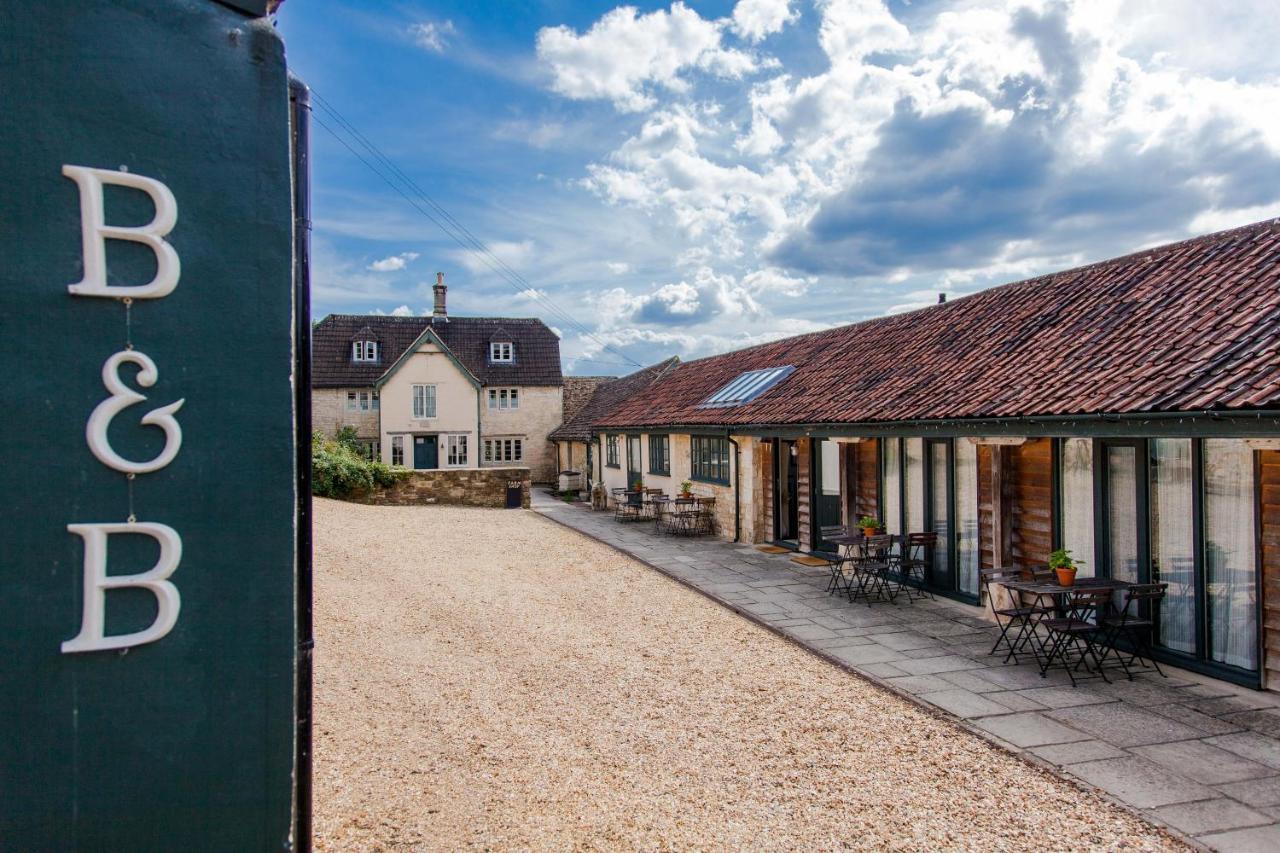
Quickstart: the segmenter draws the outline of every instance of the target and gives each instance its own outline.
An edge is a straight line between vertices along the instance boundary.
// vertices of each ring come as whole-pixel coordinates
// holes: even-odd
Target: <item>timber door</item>
[[[438,440],[436,435],[428,436],[414,436],[414,468],[420,470],[438,469]]]

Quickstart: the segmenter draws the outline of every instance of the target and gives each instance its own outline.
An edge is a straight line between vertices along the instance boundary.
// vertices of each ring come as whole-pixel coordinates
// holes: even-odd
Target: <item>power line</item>
[[[427,210],[413,198],[394,180],[367,159],[340,134],[313,113],[314,120],[413,207],[462,248],[478,255],[480,260],[521,295],[532,299],[559,319],[576,329],[580,334],[625,360],[626,364],[636,367],[644,366],[624,352],[599,338],[568,312],[563,309],[495,254],[477,237],[411,179],[391,160],[321,96],[312,91],[319,106],[389,172],[435,211]]]

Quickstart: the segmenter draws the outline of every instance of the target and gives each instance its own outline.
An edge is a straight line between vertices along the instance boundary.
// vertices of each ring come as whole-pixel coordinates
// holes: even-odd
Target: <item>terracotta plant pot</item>
[[[692,497],[692,492],[681,492],[680,495],[681,498],[687,499]]]
[[[1070,568],[1056,568],[1055,570],[1059,585],[1066,587],[1073,586],[1078,568],[1072,567]]]
[[[873,527],[864,527],[862,529],[864,536],[873,536],[876,534],[877,528]]]

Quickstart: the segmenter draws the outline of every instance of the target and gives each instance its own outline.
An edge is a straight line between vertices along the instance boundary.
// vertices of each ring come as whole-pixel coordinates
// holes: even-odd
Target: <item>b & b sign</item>
[[[19,5],[0,13],[0,91],[6,92],[0,126],[0,361],[5,367],[4,465],[0,465],[0,806],[0,850],[281,850],[290,844],[294,781],[296,525],[291,156],[287,75],[282,46],[269,22],[213,0],[70,0]]]

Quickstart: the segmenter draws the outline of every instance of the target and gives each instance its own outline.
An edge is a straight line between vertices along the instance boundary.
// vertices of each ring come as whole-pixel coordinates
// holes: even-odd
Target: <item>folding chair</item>
[[[1154,630],[1154,620],[1150,618],[1151,608],[1156,607],[1166,596],[1168,583],[1131,584],[1124,591],[1124,605],[1119,615],[1104,617],[1100,623],[1108,633],[1108,650],[1114,654],[1128,679],[1133,680],[1132,665],[1136,662],[1145,669],[1148,659],[1156,672],[1163,677],[1168,677],[1160,668],[1152,653],[1151,640]],[[1128,641],[1129,657],[1126,662],[1124,654],[1114,641],[1122,636]],[[1147,615],[1143,615],[1144,608]]]
[[[984,568],[979,571],[980,588],[986,593],[990,609],[1000,630],[1000,634],[988,654],[993,655],[1003,646],[1008,650],[1003,662],[1011,660],[1017,663],[1017,653],[1036,640],[1035,629],[1037,624],[1053,610],[1038,604],[1029,605],[1022,603],[1016,593],[1008,592],[1014,602],[1012,607],[998,607],[992,584],[1002,585],[1021,578],[1020,570],[1010,568]],[[1010,631],[1016,628],[1016,633],[1010,639]],[[1032,654],[1037,654],[1033,645]]]
[[[853,561],[854,579],[857,583],[856,588],[850,583],[848,595],[851,602],[861,598],[871,605],[873,595],[877,598],[887,598],[891,603],[895,603],[897,590],[891,587],[889,578],[890,560],[893,537],[885,533],[868,537],[864,537],[860,556]]]
[[[1111,603],[1112,589],[1085,588],[1064,593],[1064,616],[1043,619],[1038,623],[1048,631],[1040,675],[1044,677],[1056,661],[1065,668],[1073,687],[1084,678],[1099,677],[1110,683],[1101,665],[1108,648],[1108,633],[1098,622],[1105,617]],[[1082,666],[1096,674],[1087,676],[1076,676]]]
[[[927,572],[932,563],[932,559],[938,536],[936,532],[915,532],[906,535],[899,566],[899,570],[908,599],[928,597],[933,600],[933,595],[927,588]]]

